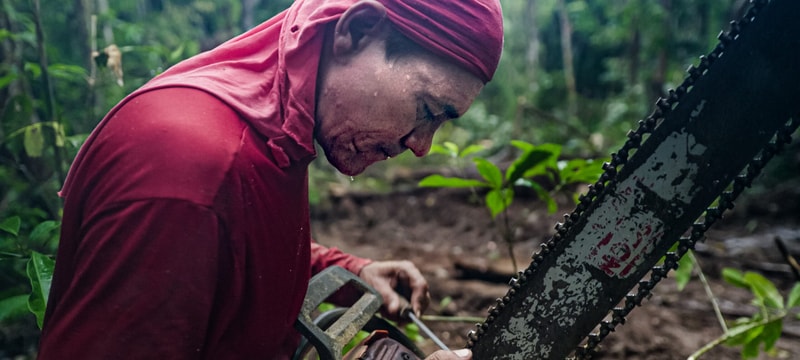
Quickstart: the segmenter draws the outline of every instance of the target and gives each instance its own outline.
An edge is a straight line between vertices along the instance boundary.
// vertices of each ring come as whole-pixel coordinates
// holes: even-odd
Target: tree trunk
[[[576,81],[574,71],[572,47],[572,26],[568,14],[566,6],[566,0],[558,0],[558,8],[560,19],[561,43],[563,64],[563,68],[567,93],[567,116],[570,123],[577,118],[577,94]]]
[[[538,64],[540,49],[540,45],[538,25],[536,20],[537,10],[537,0],[529,0],[526,5],[523,21],[523,27],[528,29],[527,33],[528,37],[528,44],[526,54],[526,73],[532,83],[531,89],[533,90],[533,86],[535,83],[535,74]]]
[[[661,4],[664,12],[664,17],[662,25],[663,43],[658,52],[658,63],[650,82],[650,90],[649,98],[654,99],[663,95],[664,95],[664,86],[666,79],[669,64],[668,49],[670,48],[673,41],[671,21],[672,15],[671,11],[672,7],[671,0],[661,0]]]

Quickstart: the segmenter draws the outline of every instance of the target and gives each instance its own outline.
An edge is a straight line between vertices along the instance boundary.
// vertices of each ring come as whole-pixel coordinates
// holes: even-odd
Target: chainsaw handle
[[[382,297],[378,292],[354,274],[338,266],[333,266],[326,269],[311,278],[301,311],[295,324],[295,328],[314,345],[321,360],[341,360],[343,348],[373,316],[379,309],[382,304]],[[348,283],[353,285],[362,295],[340,318],[325,330],[314,324],[311,315],[318,306],[333,294]]]

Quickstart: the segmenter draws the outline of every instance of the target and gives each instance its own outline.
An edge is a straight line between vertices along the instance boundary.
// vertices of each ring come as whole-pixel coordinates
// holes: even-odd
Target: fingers
[[[459,360],[472,359],[472,354],[470,350],[466,349],[460,349],[455,351],[450,351],[440,350],[435,352],[426,358],[425,360]]]
[[[427,282],[417,267],[409,261],[382,261],[372,263],[364,267],[359,275],[382,295],[384,302],[384,311],[394,317],[398,317],[400,312],[408,303],[402,296],[408,296],[410,300],[410,307],[418,316],[426,309],[430,302],[430,296]]]

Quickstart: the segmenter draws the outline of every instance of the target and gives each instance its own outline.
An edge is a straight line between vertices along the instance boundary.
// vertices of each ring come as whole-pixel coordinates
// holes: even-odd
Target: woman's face
[[[316,129],[315,138],[324,151],[329,162],[341,172],[347,175],[357,175],[372,163],[394,157],[409,148],[416,156],[424,156],[429,151],[434,133],[445,121],[461,116],[466,111],[480,91],[484,83],[467,71],[439,57],[425,53],[402,55],[395,59],[388,60],[385,55],[385,41],[371,41],[358,51],[350,54],[344,59],[335,57],[321,67],[317,88]]]

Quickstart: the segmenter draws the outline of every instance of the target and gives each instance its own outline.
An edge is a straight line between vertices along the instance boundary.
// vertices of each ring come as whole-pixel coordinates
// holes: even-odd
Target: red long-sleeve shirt
[[[62,193],[65,203],[61,240],[41,342],[39,359],[238,359],[283,358],[290,354],[297,335],[293,328],[311,273],[331,265],[340,265],[356,273],[369,261],[311,243],[307,195],[307,166],[313,155],[284,167],[277,166],[265,139],[229,107],[207,92],[188,88],[166,88],[143,93],[128,100],[98,127]]]

